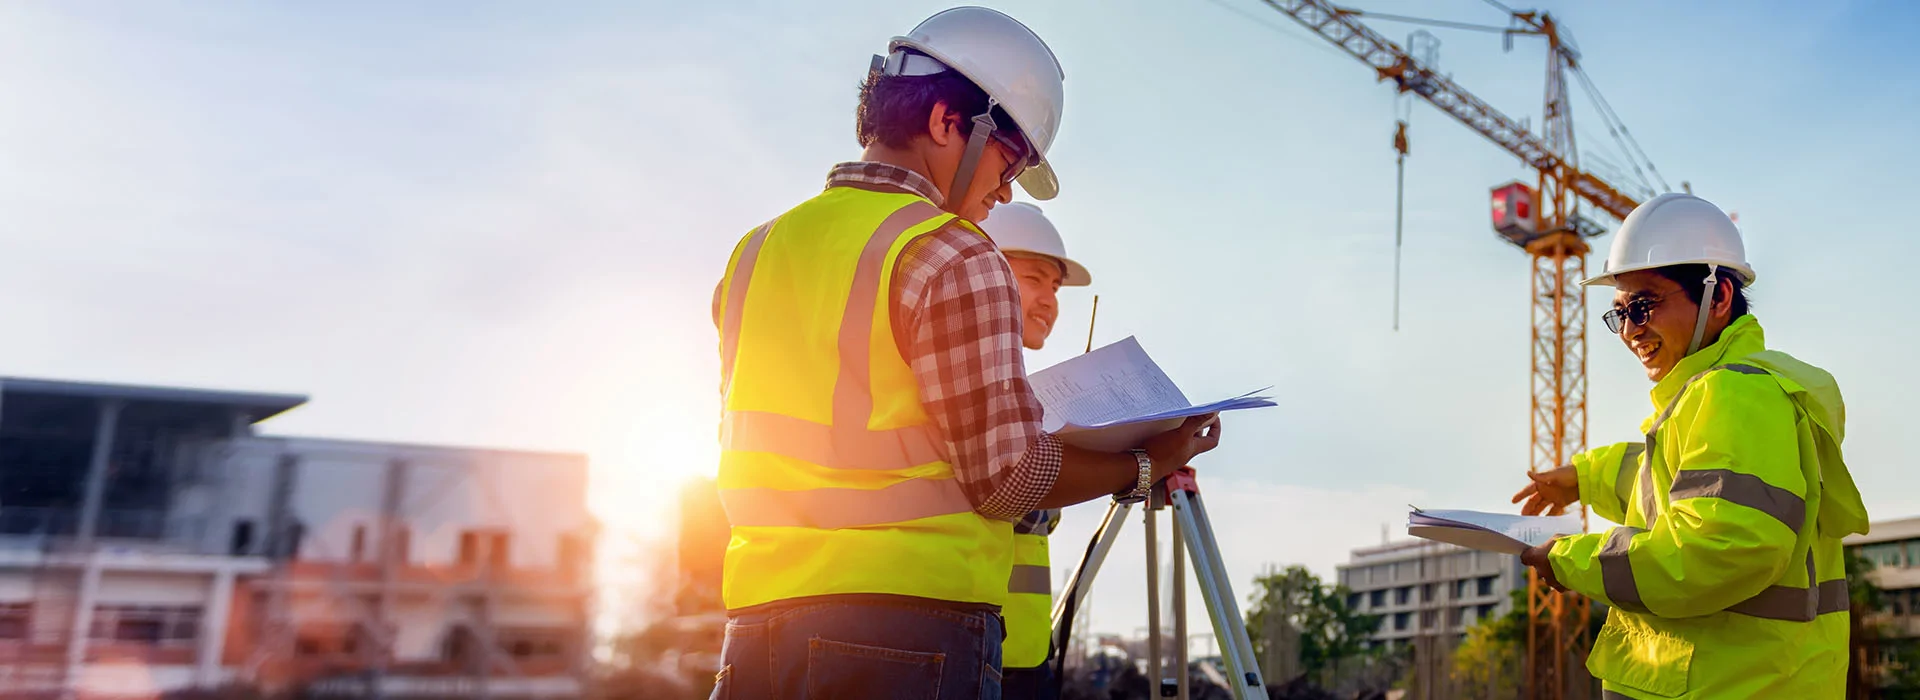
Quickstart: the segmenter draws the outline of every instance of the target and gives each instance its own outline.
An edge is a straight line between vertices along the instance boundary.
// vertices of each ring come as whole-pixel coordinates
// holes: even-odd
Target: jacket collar
[[[1765,350],[1764,331],[1755,317],[1749,314],[1738,318],[1722,332],[1716,342],[1684,358],[1663,379],[1656,383],[1650,394],[1655,410],[1660,410],[1673,400],[1692,377],[1717,365],[1735,361],[1752,354]]]

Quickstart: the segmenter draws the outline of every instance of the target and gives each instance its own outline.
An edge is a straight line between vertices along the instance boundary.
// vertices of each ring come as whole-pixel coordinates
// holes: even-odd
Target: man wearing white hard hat
[[[1034,511],[1014,525],[1013,562],[1003,614],[1007,626],[1003,651],[1005,700],[1040,700],[1056,697],[1055,686],[1048,664],[1051,654],[1051,573],[1048,544],[1049,534],[1058,524],[1062,510],[1055,508]],[[1068,256],[1060,233],[1036,205],[1016,201],[999,207],[981,226],[1007,259],[1019,285],[1023,344],[1028,350],[1042,350],[1058,318],[1057,291],[1063,286],[1090,286],[1092,278],[1085,267]]]
[[[1570,466],[1531,475],[1531,483],[1513,498],[1530,515],[1584,501],[1593,513],[1623,525],[1601,532],[1570,536],[1525,551],[1521,560],[1549,585],[1604,601],[1611,609],[1586,665],[1604,684],[1606,698],[1839,698],[1845,693],[1849,626],[1842,537],[1868,530],[1868,517],[1842,457],[1845,407],[1832,375],[1767,346],[1760,323],[1749,313],[1747,290],[1757,279],[1737,227],[1717,206],[1692,195],[1666,193],[1635,208],[1616,233],[1604,272],[1585,284],[1615,288],[1613,307],[1602,319],[1647,370],[1654,413],[1640,426],[1645,440],[1601,447],[1576,456]]]
[[[729,618],[714,697],[995,698],[1000,694],[1002,615],[1012,563],[1013,524],[1035,509],[1060,507],[1147,486],[1218,444],[1218,424],[1198,419],[1122,454],[1074,449],[1041,429],[1041,407],[1025,379],[1017,284],[1007,262],[975,224],[1008,199],[1015,180],[1036,199],[1052,198],[1060,187],[1047,158],[1061,120],[1063,73],[1050,48],[1029,28],[997,10],[962,6],[934,14],[875,56],[861,90],[854,123],[863,156],[830,169],[824,191],[745,234],[732,253],[712,303],[720,340],[722,413],[718,489],[731,526],[721,593]]]

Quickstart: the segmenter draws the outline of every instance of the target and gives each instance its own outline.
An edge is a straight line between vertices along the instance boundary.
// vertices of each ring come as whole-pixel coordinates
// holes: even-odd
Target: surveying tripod
[[[1145,499],[1115,497],[1065,591],[1052,609],[1053,650],[1060,656],[1055,678],[1064,682],[1064,658],[1076,608],[1088,591],[1135,503],[1146,502],[1144,512],[1149,604],[1148,675],[1158,687],[1157,696],[1189,700],[1189,686],[1185,584],[1185,555],[1190,554],[1200,588],[1226,667],[1227,685],[1236,700],[1265,699],[1267,695],[1249,637],[1235,600],[1192,468],[1183,467],[1156,484]],[[1173,506],[1173,565],[1174,669],[1165,668],[1161,640],[1157,511]]]

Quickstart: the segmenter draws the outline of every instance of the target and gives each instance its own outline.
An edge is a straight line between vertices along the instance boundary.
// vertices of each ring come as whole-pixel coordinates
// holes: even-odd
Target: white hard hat
[[[1023,202],[1014,202],[994,208],[980,227],[1005,254],[1023,253],[1044,256],[1056,260],[1065,268],[1061,284],[1065,286],[1085,286],[1091,284],[1091,275],[1085,267],[1067,256],[1062,238],[1056,228],[1042,213],[1038,206]]]
[[[1613,286],[1617,275],[1627,272],[1672,266],[1701,264],[1734,271],[1740,276],[1743,286],[1752,286],[1757,276],[1746,258],[1743,241],[1738,228],[1724,212],[1712,203],[1691,194],[1666,193],[1639,205],[1625,219],[1616,233],[1602,274],[1582,283],[1591,286]]]
[[[1054,54],[1036,34],[1015,19],[995,10],[970,6],[947,9],[925,20],[906,35],[894,37],[888,45],[889,61],[904,48],[920,52],[967,77],[1005,110],[1039,156],[1037,164],[1017,176],[1021,187],[1033,198],[1047,201],[1058,194],[1058,180],[1045,156],[1057,136],[1064,101],[1063,72]],[[928,74],[937,70],[910,69],[907,74]]]

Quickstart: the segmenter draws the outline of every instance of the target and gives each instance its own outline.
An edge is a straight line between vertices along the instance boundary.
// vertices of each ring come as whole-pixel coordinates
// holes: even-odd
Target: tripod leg
[[[1084,554],[1062,595],[1055,599],[1051,617],[1057,638],[1063,615],[1069,599],[1083,600],[1090,588],[1105,559],[1119,535],[1132,505],[1115,501],[1109,507],[1096,538]]]
[[[1181,519],[1194,558],[1195,570],[1226,664],[1235,698],[1265,697],[1264,686],[1246,630],[1235,600],[1202,502],[1197,494],[1176,491],[1172,495],[1176,516]]]
[[[1187,552],[1184,535],[1186,530],[1182,525],[1180,518],[1176,516],[1171,525],[1173,534],[1172,551],[1173,564],[1172,597],[1175,642],[1173,671],[1175,680],[1175,697],[1179,700],[1190,700],[1190,680],[1188,650],[1189,636],[1187,622],[1186,583],[1186,560]],[[1166,696],[1167,690],[1163,685],[1161,695]]]
[[[1162,649],[1161,603],[1159,589],[1160,568],[1157,545],[1157,528],[1156,511],[1149,505],[1145,512],[1145,533],[1148,611],[1148,664],[1146,675],[1156,687],[1164,676]]]
[[[1234,621],[1232,641],[1238,646],[1240,655],[1247,663],[1246,668],[1252,682],[1264,688],[1264,681],[1259,670],[1256,656],[1242,616],[1238,610],[1236,601],[1231,592],[1231,584],[1211,526],[1210,517],[1205,509],[1203,497],[1195,492],[1191,498],[1195,518],[1200,528],[1198,535],[1204,538],[1216,576],[1226,594],[1223,599]]]

